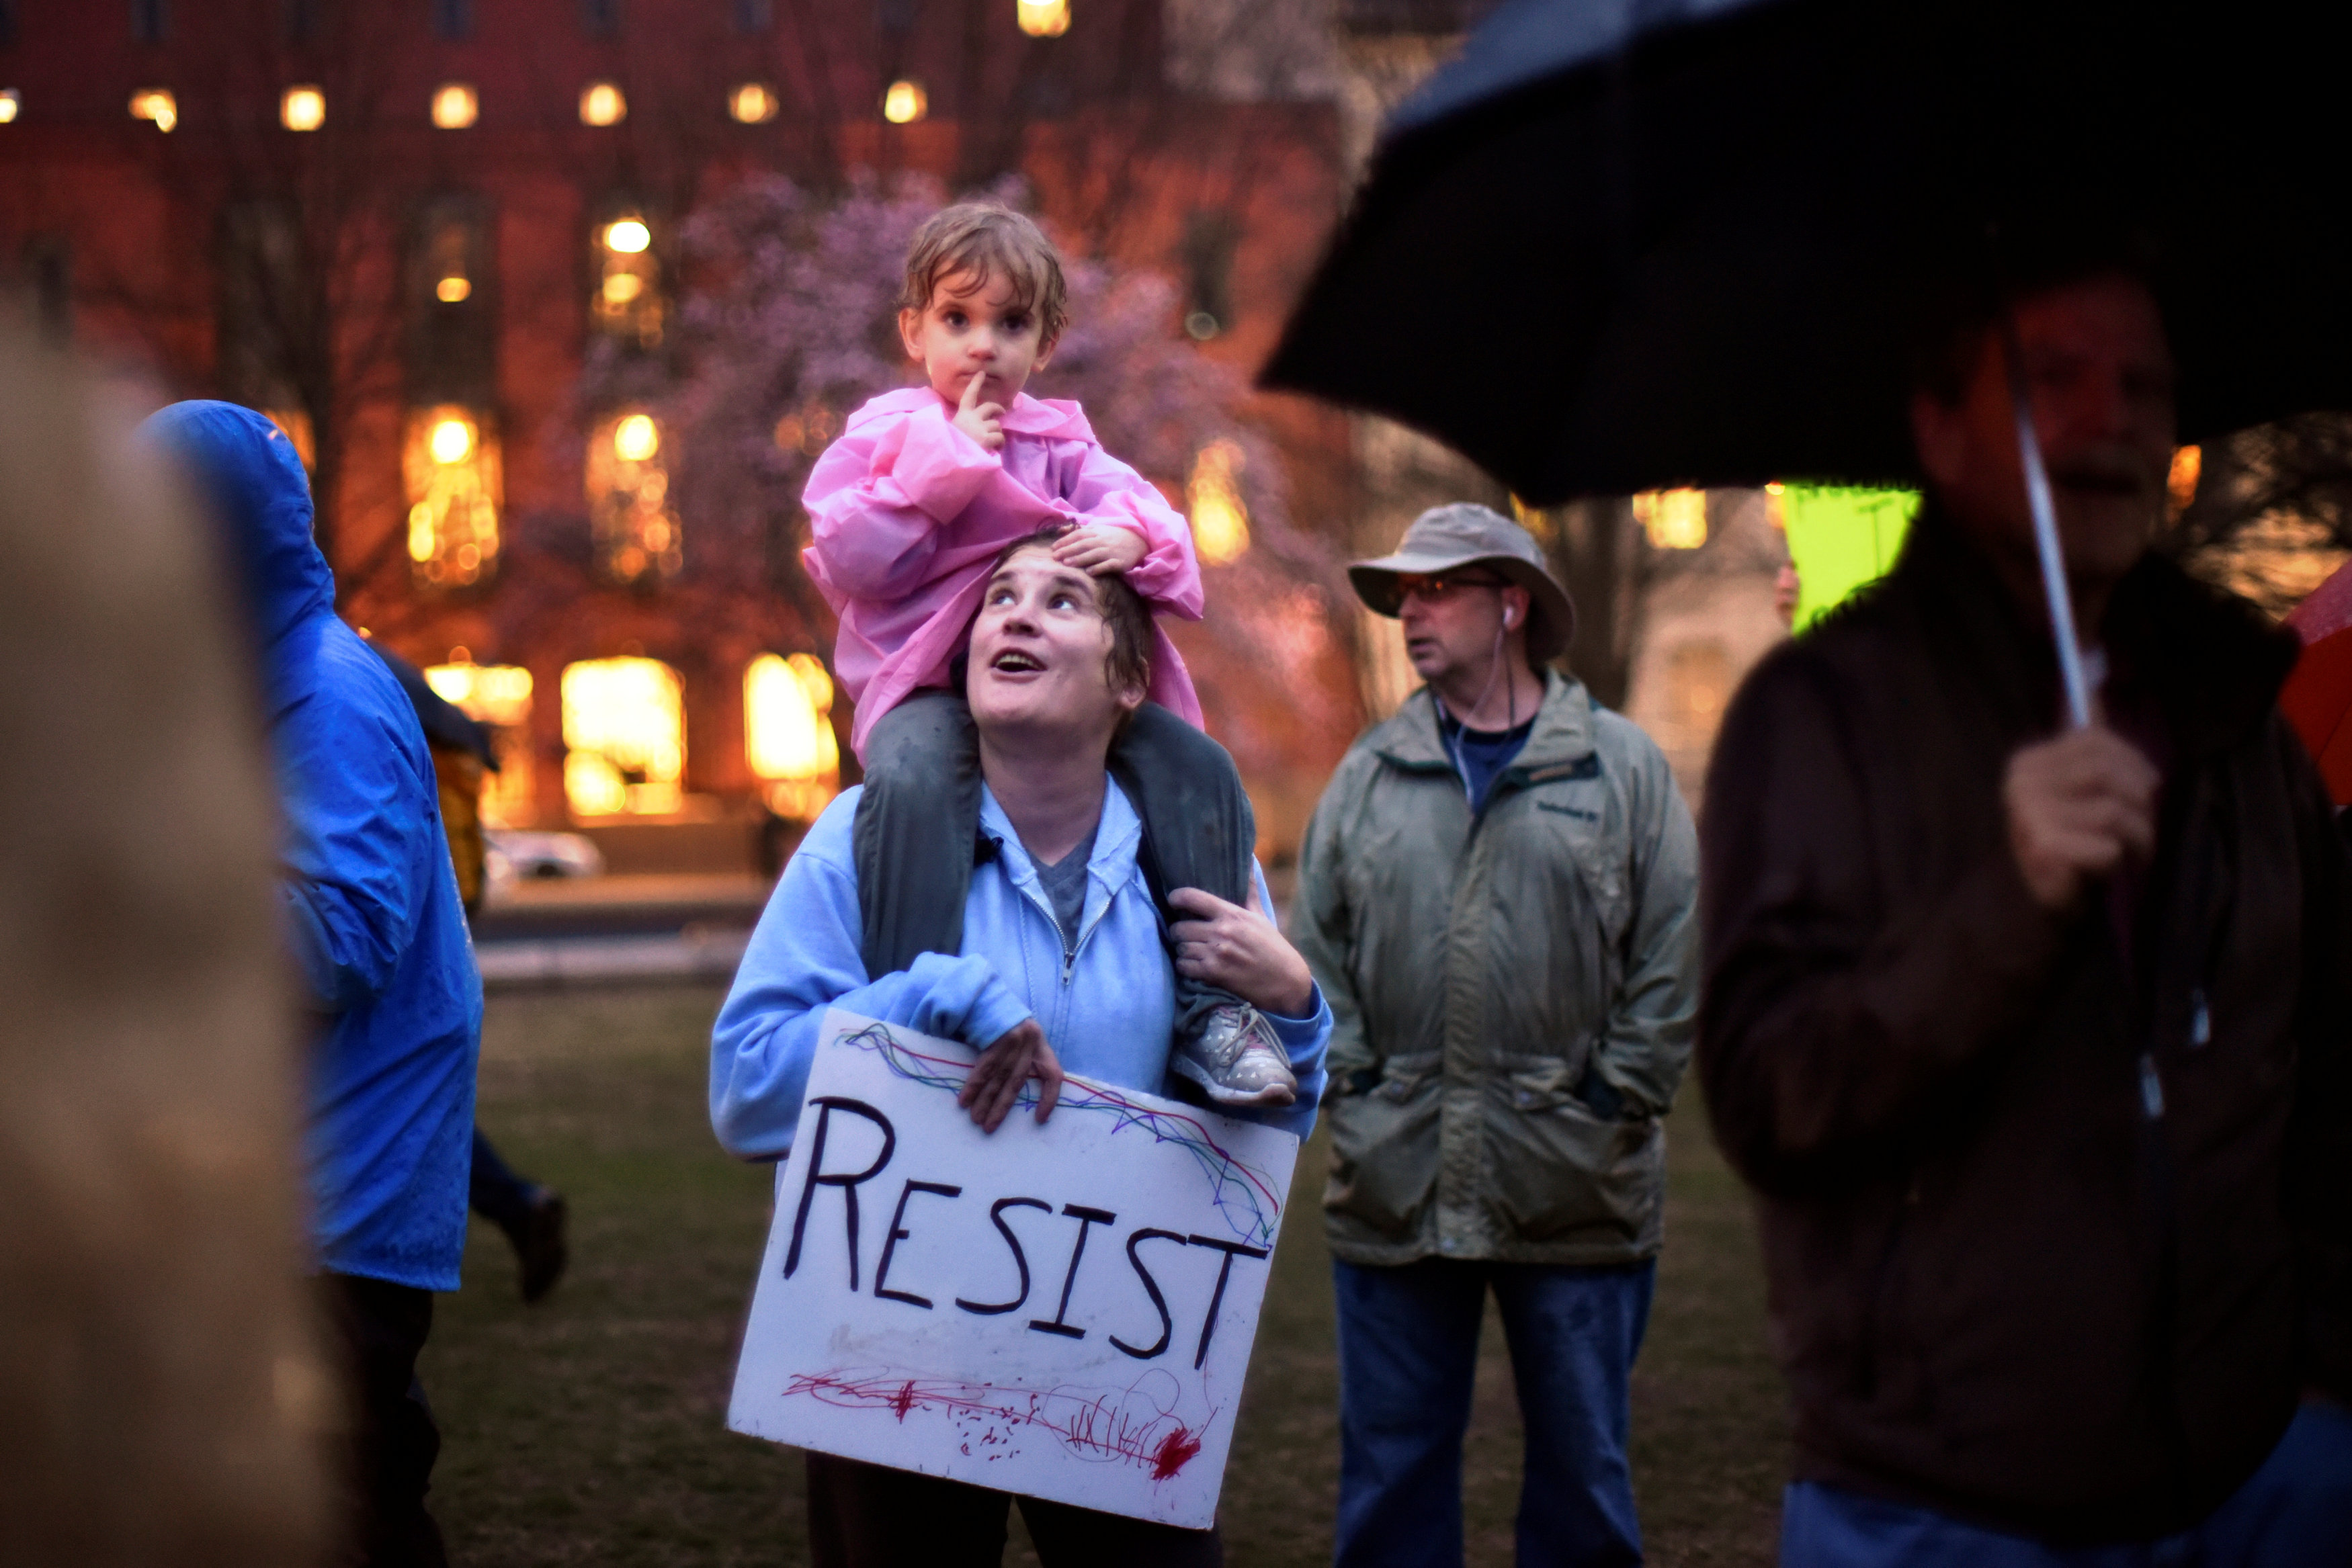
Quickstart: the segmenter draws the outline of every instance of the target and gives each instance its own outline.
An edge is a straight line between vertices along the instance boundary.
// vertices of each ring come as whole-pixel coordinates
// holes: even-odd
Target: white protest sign
[[[953,1100],[976,1053],[969,1048],[835,1010],[825,1019],[753,1301],[729,1416],[733,1429],[820,1451],[1192,1529],[1211,1525],[1298,1141],[1286,1133],[1073,1076],[1045,1124],[1034,1122],[1034,1087],[994,1134],[983,1134]]]

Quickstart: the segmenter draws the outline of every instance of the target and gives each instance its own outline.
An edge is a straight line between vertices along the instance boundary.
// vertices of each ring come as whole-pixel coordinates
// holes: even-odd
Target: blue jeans
[[[1780,1563],[1787,1568],[2343,1568],[2352,1562],[2352,1410],[2308,1403],[2298,1413],[2272,1455],[2247,1482],[2204,1521],[2184,1533],[2148,1542],[2067,1549],[1984,1529],[1919,1508],[1876,1500],[1818,1483],[1798,1482],[1785,1496]]]
[[[1360,1267],[1335,1260],[1341,1387],[1341,1479],[1335,1558],[1338,1568],[1441,1568],[1464,1562],[1461,1471],[1486,1291],[1494,1289],[1504,1323],[1525,1434],[1524,1474],[1517,1527],[1517,1562],[1524,1568],[1639,1564],[1642,1553],[1626,1450],[1629,1374],[1643,1335],[1654,1281],[1654,1263],[1591,1269],[1429,1260],[1400,1267]]]

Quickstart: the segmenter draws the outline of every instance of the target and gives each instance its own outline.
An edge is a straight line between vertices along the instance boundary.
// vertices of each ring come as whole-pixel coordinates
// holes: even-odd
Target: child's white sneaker
[[[1297,1100],[1297,1085],[1284,1050],[1271,1025],[1255,1007],[1231,1002],[1213,1009],[1198,1034],[1179,1040],[1171,1060],[1173,1070],[1200,1085],[1213,1102],[1220,1105],[1274,1108],[1290,1105]]]

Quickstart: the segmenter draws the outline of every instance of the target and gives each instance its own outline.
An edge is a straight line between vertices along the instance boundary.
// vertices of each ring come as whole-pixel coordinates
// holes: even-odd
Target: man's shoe
[[[521,1298],[527,1304],[538,1302],[551,1291],[565,1271],[568,1262],[567,1228],[568,1210],[564,1198],[551,1188],[535,1187],[530,1206],[520,1222],[509,1234],[520,1261]]]
[[[1179,1040],[1171,1061],[1175,1071],[1199,1084],[1213,1103],[1223,1106],[1279,1108],[1295,1103],[1298,1088],[1284,1050],[1271,1025],[1256,1009],[1235,1002],[1214,1007],[1197,1035]]]

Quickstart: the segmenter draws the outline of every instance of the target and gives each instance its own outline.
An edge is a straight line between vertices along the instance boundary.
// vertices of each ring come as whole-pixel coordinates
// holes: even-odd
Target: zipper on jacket
[[[1082,927],[1075,942],[1068,941],[1063,934],[1058,918],[1042,894],[1026,886],[1018,889],[1026,901],[1044,916],[1056,936],[1056,945],[1063,952],[1059,986],[1066,990],[1071,983],[1076,959],[1109,910],[1110,904],[1117,895],[1115,892],[1106,899],[1102,910]]]

